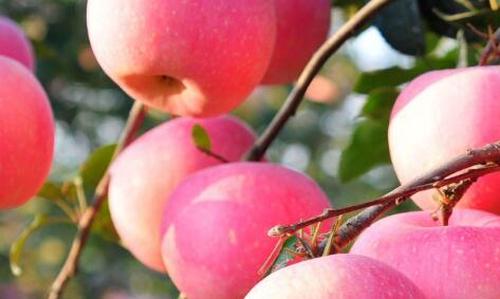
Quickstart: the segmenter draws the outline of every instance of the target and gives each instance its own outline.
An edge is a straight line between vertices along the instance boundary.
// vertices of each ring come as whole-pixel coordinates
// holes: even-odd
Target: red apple
[[[267,236],[267,231],[276,224],[293,223],[301,218],[314,216],[330,206],[327,197],[314,181],[302,174],[281,166],[265,163],[240,162],[217,166],[200,171],[188,177],[178,186],[169,199],[165,209],[162,228],[165,233],[162,245],[163,260],[171,278],[177,287],[191,299],[206,298],[231,299],[242,298],[259,280],[258,271],[276,244],[276,240]],[[324,228],[329,229],[325,223]]]
[[[393,109],[389,129],[389,144],[392,161],[399,179],[404,184],[470,149],[500,140],[500,66],[489,66],[431,72],[417,78],[407,86],[397,100]],[[457,206],[461,208],[472,208],[484,210],[500,214],[500,173],[483,176],[472,186]],[[429,191],[413,196],[419,206],[428,210],[437,208],[437,202],[433,200]]]
[[[269,0],[244,1],[240,0],[147,0],[90,0],[88,4],[87,19],[90,41],[98,61],[106,73],[132,97],[149,105],[177,115],[188,116],[212,116],[228,112],[243,102],[262,78],[270,61],[275,41],[276,24],[274,2]]]
[[[25,66],[33,72],[35,68],[35,60],[32,47],[30,42],[26,37],[22,29],[13,21],[4,16],[0,16],[0,54],[11,58],[21,63]]]
[[[409,277],[423,292],[430,299],[446,299],[469,298],[494,299],[500,298],[500,217],[483,211],[464,209],[456,209],[453,213],[448,226],[442,226],[431,218],[428,212],[416,212],[393,215],[377,222],[362,233],[352,248],[351,253],[363,255],[374,258],[394,267]]]
[[[0,55],[0,76],[1,80],[0,89],[0,171],[0,209],[13,208],[21,205],[33,197],[43,184],[49,172],[53,156],[54,138],[54,122],[50,105],[47,97],[41,85],[28,69],[16,61]]]
[[[290,83],[296,80],[302,70],[315,52],[326,39],[330,27],[331,5],[331,1],[327,0],[274,0],[276,7],[277,30],[276,35],[276,44],[269,67],[262,81],[265,84],[279,84]]]
[[[200,151],[195,145],[192,138],[192,129],[195,124],[200,124],[208,133],[213,147],[212,151],[230,161],[237,161],[248,150],[255,140],[255,136],[251,129],[234,117],[225,116],[206,119],[180,118],[172,120],[153,129],[142,136],[121,153],[111,168],[111,179],[109,193],[109,200],[110,210],[113,222],[125,246],[144,264],[158,271],[165,271],[161,256],[159,229],[164,205],[169,195],[181,180],[189,174],[206,167],[217,165],[222,162]]]
[[[376,260],[359,255],[347,254],[337,254],[304,261],[281,269],[273,273],[257,284],[247,295],[245,299],[268,299],[272,298],[295,299],[311,298],[318,299],[370,299],[374,298],[383,299],[421,299],[425,298],[417,286],[404,275],[393,268]]]

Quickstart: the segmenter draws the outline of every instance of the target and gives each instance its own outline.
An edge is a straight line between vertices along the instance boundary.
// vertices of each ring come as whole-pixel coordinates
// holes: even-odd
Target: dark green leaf
[[[386,122],[372,119],[365,119],[358,123],[354,131],[350,145],[342,152],[340,161],[339,172],[340,179],[344,182],[349,181],[365,173],[378,165],[385,164],[390,162],[387,135],[388,126]]]
[[[197,147],[202,150],[209,152],[211,151],[211,141],[207,131],[201,126],[201,125],[197,124],[192,128],[192,135],[193,141],[196,146]]]
[[[385,40],[395,49],[402,53],[415,56],[424,54],[426,49],[426,40],[417,0],[397,0],[386,7],[377,15],[374,21],[374,25],[378,28]]]
[[[93,152],[87,160],[83,164],[80,169],[79,173],[81,177],[84,190],[90,194],[93,194],[94,190],[101,179],[104,175],[110,163],[114,153],[116,145],[108,145],[99,148]]]
[[[383,87],[395,87],[412,80],[413,79],[423,73],[439,69],[454,68],[458,58],[458,52],[455,50],[450,52],[445,56],[440,58],[430,57],[421,58],[417,60],[414,67],[409,69],[405,69],[398,67],[391,67],[391,68],[364,73],[359,77],[354,87],[353,91],[360,93],[367,94],[375,89]]]
[[[62,186],[59,184],[52,182],[46,182],[41,189],[37,194],[37,197],[46,199],[50,201],[60,200],[64,200],[66,198],[61,190]]]
[[[387,87],[389,88],[383,88],[377,89],[370,93],[364,106],[362,110],[362,115],[369,118],[386,122],[388,121],[392,108],[396,99],[399,94],[398,89]]]
[[[97,233],[100,236],[107,240],[114,242],[119,242],[120,239],[113,224],[111,217],[107,199],[101,207],[97,214],[93,227],[93,232]]]
[[[280,269],[286,267],[288,263],[294,259],[295,257],[293,253],[296,249],[296,245],[299,239],[295,236],[291,236],[285,241],[281,250],[278,256],[270,268],[269,272],[265,275],[267,275]]]

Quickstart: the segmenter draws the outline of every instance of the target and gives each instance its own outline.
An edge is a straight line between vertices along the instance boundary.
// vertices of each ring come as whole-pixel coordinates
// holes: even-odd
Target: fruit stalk
[[[333,35],[321,46],[308,63],[302,72],[297,82],[284,103],[269,125],[257,140],[254,145],[244,157],[244,160],[251,161],[258,161],[262,158],[269,147],[290,118],[294,116],[310,84],[330,57],[360,28],[373,16],[385,6],[391,2],[391,0],[372,0],[363,7],[351,18]]]
[[[87,241],[96,215],[102,205],[107,197],[109,178],[107,170],[95,190],[93,204],[84,211],[78,222],[77,232],[76,233],[66,260],[58,275],[52,284],[47,299],[57,299],[61,296],[65,286],[70,279],[76,274],[81,254]],[[129,113],[128,119],[116,147],[113,157],[113,159],[134,139],[144,120],[146,113],[144,106],[139,102],[135,102]]]

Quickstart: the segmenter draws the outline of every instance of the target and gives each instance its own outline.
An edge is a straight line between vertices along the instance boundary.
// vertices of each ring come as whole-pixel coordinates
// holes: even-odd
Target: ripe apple
[[[363,256],[351,254],[337,254],[304,261],[281,269],[273,273],[257,284],[247,295],[245,299],[264,299],[275,298],[298,299],[308,298],[321,299],[370,299],[374,298],[387,299],[391,298],[398,299],[421,299],[425,298],[417,286],[404,275],[393,268],[376,260]]]
[[[276,23],[274,1],[264,0],[243,1],[239,0],[181,0],[89,0],[87,10],[87,22],[90,41],[98,61],[106,73],[133,98],[175,115],[190,116],[213,116],[228,112],[243,102],[248,95],[261,80],[270,62],[275,41]]]
[[[264,77],[261,83],[268,84],[279,84],[290,83],[297,79],[300,73],[315,52],[326,39],[330,27],[331,5],[331,1],[327,0],[274,0],[276,7],[277,30],[276,33],[276,43],[270,64]]]
[[[392,161],[399,179],[404,184],[432,169],[465,152],[469,149],[479,147],[500,140],[500,66],[476,67],[431,72],[418,77],[406,87],[398,98],[393,109],[389,129],[389,144]],[[500,174],[496,173],[482,177],[468,191],[457,207],[462,208],[474,208],[500,214]],[[421,208],[429,210],[437,207],[437,202],[433,200],[429,191],[418,194],[412,197]]]
[[[47,97],[41,85],[27,68],[13,59],[0,55],[0,76],[1,80],[0,91],[0,125],[0,209],[13,208],[21,205],[34,196],[44,182],[49,172],[53,156],[54,142],[54,122],[50,105]]]
[[[330,207],[328,198],[314,181],[302,174],[284,167],[268,163],[237,162],[213,167],[198,172],[186,178],[171,195],[165,209],[162,226],[163,235],[162,252],[165,265],[173,282],[190,299],[206,298],[231,299],[242,298],[259,280],[258,271],[276,244],[276,240],[267,236],[267,231],[276,224],[296,223],[300,218],[309,217],[320,213],[326,208]],[[324,229],[329,229],[326,223]]]
[[[24,65],[33,72],[35,68],[35,60],[33,50],[31,44],[26,37],[22,29],[13,21],[4,16],[0,16],[0,55],[6,56],[16,60]]]
[[[467,209],[455,209],[448,226],[442,226],[431,218],[428,212],[423,211],[393,215],[377,222],[362,233],[351,249],[351,253],[363,255],[374,258],[394,267],[409,277],[423,292],[430,299],[445,299],[472,298],[491,299],[500,298],[500,217],[483,211]]]
[[[161,257],[159,229],[164,205],[169,195],[181,180],[189,174],[206,167],[217,165],[222,162],[200,151],[195,145],[192,138],[192,129],[195,124],[199,124],[208,132],[212,145],[212,151],[230,161],[237,161],[248,150],[255,140],[255,136],[251,129],[234,117],[228,116],[207,119],[177,118],[167,122],[155,128],[143,135],[122,152],[111,167],[111,177],[109,193],[109,206],[113,222],[125,246],[144,264],[158,271],[165,271]]]

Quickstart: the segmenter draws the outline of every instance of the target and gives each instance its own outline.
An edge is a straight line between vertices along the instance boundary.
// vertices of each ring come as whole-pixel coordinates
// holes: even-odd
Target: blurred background
[[[375,80],[379,70],[393,70],[421,72],[427,68],[452,67],[460,61],[459,42],[449,38],[441,38],[423,29],[427,46],[419,58],[402,54],[392,49],[375,27],[368,26],[347,43],[327,64],[308,90],[307,99],[268,152],[270,160],[307,173],[315,179],[329,195],[335,207],[343,207],[378,196],[397,186],[398,182],[389,163],[385,142],[385,131],[376,130],[368,135],[368,140],[361,138],[361,146],[353,147],[354,133],[367,118],[361,112],[369,94],[359,80]],[[132,102],[101,70],[91,51],[86,33],[85,14],[86,2],[77,0],[0,0],[0,13],[9,16],[20,24],[32,42],[37,55],[37,76],[48,93],[57,119],[56,154],[50,180],[57,182],[71,180],[77,175],[81,165],[95,149],[115,142],[120,134]],[[18,209],[0,213],[0,299],[43,298],[65,258],[75,231],[72,225],[61,224],[44,226],[31,234],[24,247],[20,261],[22,274],[15,278],[9,266],[9,247],[38,214],[58,215],[60,210],[50,201],[40,198]],[[78,276],[70,283],[64,298],[131,299],[177,298],[178,292],[167,278],[144,267],[116,242],[96,231],[84,251]],[[233,112],[252,126],[256,132],[262,132],[283,102],[291,86],[259,87],[247,102]],[[357,7],[339,0],[339,8],[332,10],[333,21],[331,31],[335,31]],[[355,173],[349,172],[349,154],[342,153],[349,149],[355,154],[369,158],[360,161]],[[167,115],[151,111],[145,127],[149,128],[168,119]],[[382,143],[382,154],[372,159],[371,154]],[[401,210],[415,209],[410,202],[397,208]],[[478,58],[472,47],[469,55],[472,60]],[[392,82],[397,85],[404,82]]]

